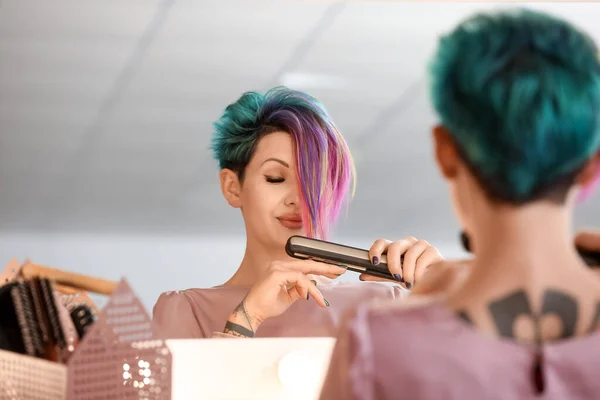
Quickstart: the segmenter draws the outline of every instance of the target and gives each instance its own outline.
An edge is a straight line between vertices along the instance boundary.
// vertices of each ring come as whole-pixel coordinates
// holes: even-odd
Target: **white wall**
[[[244,250],[244,237],[164,237],[138,236],[44,235],[0,234],[0,265],[5,265],[12,257],[22,261],[29,257],[34,263],[108,279],[118,280],[125,276],[150,313],[157,296],[163,291],[196,287],[208,287],[221,284],[231,276],[241,261]],[[446,246],[436,244],[447,258],[459,257],[463,255],[462,251],[454,244]],[[373,239],[362,240],[358,239],[346,240],[338,238],[336,242],[367,248]],[[357,274],[347,274],[344,280],[356,280]],[[103,299],[98,299],[100,305]]]

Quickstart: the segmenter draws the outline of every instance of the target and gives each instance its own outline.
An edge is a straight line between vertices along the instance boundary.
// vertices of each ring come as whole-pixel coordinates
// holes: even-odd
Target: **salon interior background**
[[[217,167],[208,150],[211,124],[224,107],[247,89],[264,89],[281,84],[308,91],[325,103],[350,144],[358,169],[358,190],[348,214],[337,229],[336,240],[364,247],[377,237],[396,239],[410,234],[433,242],[449,257],[462,255],[457,239],[458,228],[448,203],[446,188],[432,161],[429,131],[435,120],[428,103],[425,76],[426,64],[440,34],[474,11],[499,5],[470,3],[322,2],[189,0],[163,1],[137,0],[4,0],[0,2],[0,262],[5,263],[12,257],[112,279],[127,275],[149,309],[161,290],[221,284],[235,269],[244,249],[243,225],[237,210],[230,209],[219,194]],[[600,4],[532,3],[532,7],[545,9],[576,22],[600,41]],[[598,193],[578,210],[577,226],[600,225],[600,197]]]

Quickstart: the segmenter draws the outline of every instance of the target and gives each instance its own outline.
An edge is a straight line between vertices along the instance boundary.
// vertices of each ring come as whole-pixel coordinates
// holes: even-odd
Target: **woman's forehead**
[[[259,140],[254,156],[254,161],[261,164],[269,158],[277,158],[291,165],[294,158],[293,153],[293,141],[290,134],[280,131],[272,133],[266,135]]]

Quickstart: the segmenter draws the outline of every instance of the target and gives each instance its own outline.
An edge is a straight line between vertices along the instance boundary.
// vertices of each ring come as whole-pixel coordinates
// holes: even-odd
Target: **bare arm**
[[[449,291],[461,282],[465,278],[469,271],[470,262],[468,259],[463,261],[445,261],[431,266],[424,275],[422,281],[417,284],[411,294],[411,296],[420,295],[435,295],[445,293]]]

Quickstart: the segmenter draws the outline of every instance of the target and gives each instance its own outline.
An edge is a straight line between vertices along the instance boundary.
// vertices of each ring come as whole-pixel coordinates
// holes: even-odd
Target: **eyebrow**
[[[264,163],[260,164],[263,165],[268,162],[271,161],[277,162],[278,163],[288,168],[289,168],[289,164],[286,162],[280,159],[276,158],[269,158],[262,162]]]

